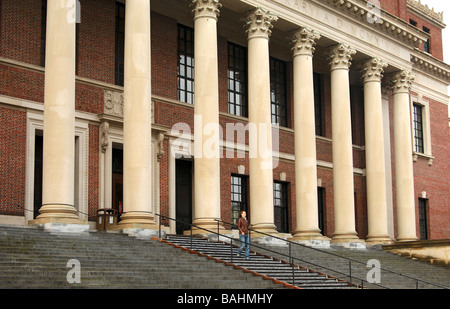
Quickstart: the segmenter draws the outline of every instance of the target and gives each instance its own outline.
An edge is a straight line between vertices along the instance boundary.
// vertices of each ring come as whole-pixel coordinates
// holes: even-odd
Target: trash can
[[[97,230],[102,231],[111,229],[111,227],[117,224],[117,218],[118,218],[117,214],[117,210],[110,208],[103,208],[97,210]]]

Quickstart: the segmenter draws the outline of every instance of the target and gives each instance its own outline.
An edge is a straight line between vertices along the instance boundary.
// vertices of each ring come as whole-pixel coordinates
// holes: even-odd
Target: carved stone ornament
[[[264,38],[268,39],[270,36],[272,31],[271,30],[273,27],[272,23],[278,20],[278,16],[262,8],[258,7],[249,12],[245,21],[245,27],[247,28],[246,32],[249,39],[257,37]]]
[[[105,90],[104,93],[104,114],[114,116],[123,117],[123,107],[124,101],[123,92],[107,90]]]
[[[301,27],[301,28],[294,32],[292,34],[289,38],[291,42],[291,50],[294,57],[299,55],[303,55],[312,56],[315,50],[316,41],[321,37],[319,33],[305,27]]]
[[[394,93],[407,92],[409,93],[409,91],[415,78],[415,77],[411,72],[404,70],[401,71],[393,74],[392,74],[390,79],[389,82],[389,87]]]
[[[362,74],[362,78],[364,82],[369,82],[373,81],[380,82],[383,77],[384,70],[387,66],[388,65],[384,60],[377,58],[373,58],[369,60],[368,60],[362,64],[362,68],[361,72]]]
[[[109,145],[109,124],[107,121],[103,121],[100,126],[101,139],[100,143],[102,152],[105,153]]]
[[[220,9],[223,5],[218,1],[220,0],[192,0],[191,6],[192,10],[192,12],[194,15],[194,19],[201,17],[205,17],[217,19],[220,14]]]
[[[351,65],[352,57],[356,53],[356,49],[353,48],[348,45],[341,43],[331,48],[328,59],[329,60],[329,64],[332,70],[337,69],[346,69],[348,70]]]

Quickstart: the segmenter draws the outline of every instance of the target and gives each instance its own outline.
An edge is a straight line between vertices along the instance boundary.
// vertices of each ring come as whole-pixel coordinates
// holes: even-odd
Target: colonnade
[[[43,205],[35,223],[56,222],[79,223],[73,202],[75,83],[75,23],[67,20],[70,8],[60,7],[62,1],[48,0],[44,127]],[[120,223],[123,228],[158,229],[156,221],[151,211],[151,91],[150,0],[127,1],[126,17],[124,107],[124,214]],[[216,155],[210,156],[202,152],[204,141],[219,143],[217,23],[221,5],[218,0],[192,0],[195,34],[195,179],[195,223],[206,228],[217,227],[216,218],[220,218],[220,148],[216,148]],[[265,151],[272,151],[272,136],[259,130],[271,131],[269,48],[269,39],[276,16],[261,8],[256,8],[247,15],[246,28],[248,43],[248,105],[249,123],[256,124],[258,129],[250,134],[250,146],[259,148],[249,160],[250,206],[253,228],[261,232],[275,233],[273,201],[273,178],[272,159],[264,156]],[[314,46],[320,35],[313,30],[301,26],[292,36],[295,145],[296,227],[293,240],[323,240],[318,224],[317,197],[317,169],[314,106],[313,63]],[[343,43],[330,47],[329,60],[331,83],[332,134],[335,231],[331,241],[338,243],[364,242],[357,237],[355,227],[353,171],[349,82],[349,69],[356,50]],[[366,61],[362,66],[365,98],[368,231],[367,243],[389,242],[387,214],[381,87],[385,62],[377,57]],[[414,206],[409,91],[413,77],[406,70],[390,76],[393,93],[395,149],[395,167],[398,240],[416,240]]]

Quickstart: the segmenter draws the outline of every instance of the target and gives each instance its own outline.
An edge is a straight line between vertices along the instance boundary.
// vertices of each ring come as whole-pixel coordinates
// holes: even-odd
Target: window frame
[[[247,48],[231,42],[228,42],[228,68],[227,72],[228,90],[228,113],[231,114],[244,117],[248,117],[248,94],[247,90],[248,84],[248,74],[247,70],[248,66],[247,55]],[[241,76],[244,80],[236,79],[237,75]],[[238,98],[240,101],[238,104]]]
[[[288,121],[287,114],[288,116],[287,83],[287,66],[286,62],[270,56],[270,88],[271,110],[271,120],[272,124],[274,124],[285,127],[288,127]]]
[[[177,100],[189,104],[194,104],[194,88],[195,78],[194,74],[195,69],[194,56],[194,29],[190,27],[181,24],[177,24]]]

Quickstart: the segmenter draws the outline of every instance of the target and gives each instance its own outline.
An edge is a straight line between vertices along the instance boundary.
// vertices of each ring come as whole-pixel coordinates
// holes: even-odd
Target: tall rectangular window
[[[191,104],[194,104],[194,29],[178,24],[178,61],[177,65],[178,69],[177,78],[177,96],[179,101]]]
[[[278,232],[284,233],[288,233],[288,184],[280,182],[274,182],[274,219],[276,227]]]
[[[239,176],[231,175],[231,201],[232,223],[237,226],[237,222],[240,217],[240,211],[248,211],[247,198],[247,177],[243,176]]]
[[[428,238],[428,233],[427,214],[427,208],[428,200],[423,198],[419,198],[419,222],[420,236],[420,240],[427,240]]]
[[[286,127],[287,125],[287,106],[286,83],[286,64],[282,61],[274,58],[270,58],[270,72],[271,94],[271,115],[272,123],[275,124]]]
[[[324,131],[323,128],[323,124],[322,93],[322,77],[319,73],[314,73],[314,99],[315,113],[315,117],[316,135],[319,136],[323,136]]]
[[[228,43],[228,110],[230,114],[247,117],[248,113],[247,104],[247,50],[243,47],[232,43]]]
[[[413,112],[414,134],[414,151],[420,153],[424,153],[424,141],[423,120],[423,106],[418,104],[413,104]]]
[[[115,84],[120,86],[124,86],[124,57],[125,57],[124,53],[125,43],[125,4],[120,2],[116,2],[115,29]]]
[[[424,44],[424,51],[428,53],[430,53],[430,39],[427,39],[426,43],[425,41]],[[426,28],[428,27],[423,27],[423,31],[429,34],[430,34],[430,29]]]

